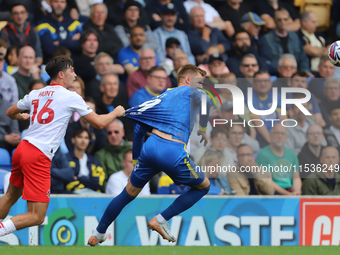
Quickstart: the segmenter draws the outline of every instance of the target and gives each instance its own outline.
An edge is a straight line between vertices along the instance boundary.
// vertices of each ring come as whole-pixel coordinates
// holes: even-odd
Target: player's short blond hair
[[[205,77],[207,73],[203,70],[199,68],[198,67],[191,64],[186,64],[179,69],[177,73],[177,79],[178,85],[187,75],[191,75],[189,76],[194,77],[198,75],[199,74],[203,76],[201,77]]]

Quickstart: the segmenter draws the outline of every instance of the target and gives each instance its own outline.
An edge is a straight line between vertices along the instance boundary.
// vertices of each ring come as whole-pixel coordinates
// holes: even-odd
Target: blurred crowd
[[[177,87],[177,71],[185,64],[194,64],[207,71],[204,83],[212,85],[218,83],[231,84],[241,89],[245,96],[245,102],[236,102],[245,108],[244,115],[233,115],[233,95],[229,89],[218,89],[222,104],[217,104],[210,109],[211,120],[208,126],[209,144],[204,148],[195,135],[198,129],[198,123],[194,123],[194,130],[188,146],[188,152],[197,165],[205,169],[217,166],[234,166],[239,170],[246,167],[258,166],[257,170],[229,172],[205,171],[211,182],[210,195],[340,195],[339,162],[340,138],[340,69],[331,64],[327,56],[328,44],[337,39],[339,2],[335,0],[330,17],[330,26],[321,32],[318,23],[319,14],[312,11],[301,12],[290,0],[222,0],[61,0],[0,0],[0,150],[0,166],[4,151],[11,155],[23,137],[30,122],[18,122],[7,117],[6,110],[31,91],[40,89],[49,84],[50,79],[45,70],[46,63],[54,56],[72,57],[77,78],[69,89],[82,96],[87,104],[98,114],[110,113],[117,106],[132,107],[149,100],[170,88]],[[133,169],[132,154],[134,124],[126,118],[119,118],[104,130],[97,130],[75,113],[69,123],[64,141],[52,161],[51,174],[51,194],[93,193],[100,192],[117,195],[122,191]],[[143,188],[142,195],[159,194],[180,194],[187,191],[188,187],[174,183],[170,177],[160,172]],[[286,113],[281,113],[281,90],[290,87],[307,89],[312,93],[309,102],[302,104],[312,115],[306,115],[297,105],[288,105]],[[277,95],[278,107],[270,115],[257,115],[249,111],[250,107],[259,110],[270,110]],[[264,172],[263,166],[286,166],[290,171]],[[287,93],[286,97],[292,99],[305,98],[302,93]],[[242,123],[230,126],[216,121],[220,119]],[[5,189],[11,172],[7,173],[3,181]],[[248,104],[247,97],[252,97],[252,106]]]

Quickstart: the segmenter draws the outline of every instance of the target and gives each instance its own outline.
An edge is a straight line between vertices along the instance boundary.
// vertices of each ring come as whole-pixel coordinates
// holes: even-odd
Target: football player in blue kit
[[[200,114],[198,135],[202,136],[201,142],[207,143],[206,129],[209,118],[208,114],[201,114],[201,98],[204,92],[189,85],[196,79],[201,81],[207,73],[194,65],[184,65],[178,72],[178,88],[171,89],[156,97],[138,106],[126,110],[125,116],[134,120],[137,124],[134,131],[133,150],[133,156],[135,167],[124,190],[111,201],[97,227],[88,241],[89,245],[94,246],[106,240],[106,231],[109,226],[116,218],[120,214],[121,210],[137,196],[147,182],[160,171],[164,171],[178,185],[183,184],[191,187],[188,191],[180,195],[169,207],[149,221],[148,225],[150,229],[157,231],[164,238],[171,242],[176,242],[176,238],[170,232],[168,220],[188,209],[209,192],[210,183],[203,173],[189,157],[186,148],[197,114]],[[211,103],[208,97],[206,107],[210,110]],[[144,144],[145,137],[148,132],[152,134]]]

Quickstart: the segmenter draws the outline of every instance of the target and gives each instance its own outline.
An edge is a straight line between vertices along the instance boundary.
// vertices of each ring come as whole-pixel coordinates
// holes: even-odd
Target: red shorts
[[[23,195],[22,197],[24,200],[36,202],[49,202],[50,198],[50,176],[51,160],[43,153],[36,147],[27,141],[23,139],[15,151],[12,159],[12,163],[13,167],[11,172],[10,183],[16,187],[23,189]]]

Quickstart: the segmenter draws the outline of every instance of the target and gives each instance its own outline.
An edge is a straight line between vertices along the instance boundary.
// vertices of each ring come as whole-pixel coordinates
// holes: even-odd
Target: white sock
[[[0,237],[3,236],[4,236],[13,232],[16,231],[16,228],[12,221],[10,219],[2,223],[0,223]]]
[[[104,237],[105,233],[100,233],[95,229],[93,233],[93,237],[94,236],[99,239],[102,239]]]
[[[163,216],[160,214],[159,213],[156,217],[157,221],[160,223],[165,223],[168,221],[166,220],[165,220]]]

